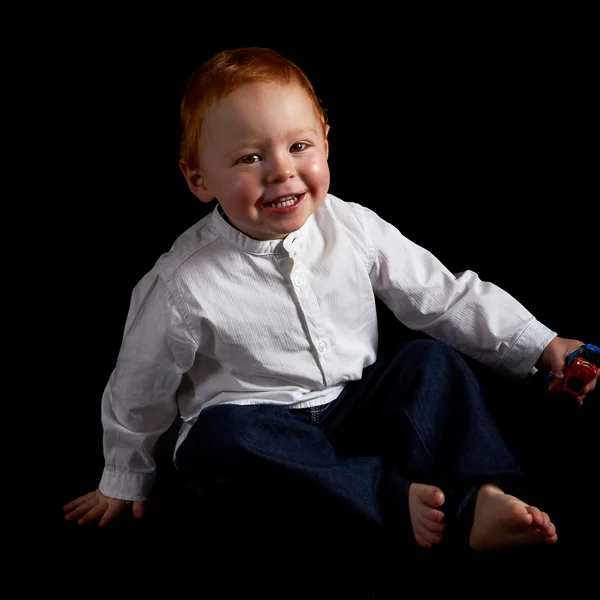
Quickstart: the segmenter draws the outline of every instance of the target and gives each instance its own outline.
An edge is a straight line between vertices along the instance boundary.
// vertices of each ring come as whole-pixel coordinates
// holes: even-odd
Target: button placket
[[[320,312],[319,303],[316,298],[311,287],[310,274],[303,263],[301,259],[294,259],[294,256],[298,254],[295,249],[289,249],[288,254],[293,262],[293,266],[289,275],[289,279],[296,291],[296,297],[302,312],[304,313],[310,337],[314,348],[316,348],[318,355],[318,361],[324,377],[324,384],[327,385],[333,378],[330,365],[328,367],[328,362],[330,351],[329,345],[323,338],[327,335],[322,326],[322,317]]]

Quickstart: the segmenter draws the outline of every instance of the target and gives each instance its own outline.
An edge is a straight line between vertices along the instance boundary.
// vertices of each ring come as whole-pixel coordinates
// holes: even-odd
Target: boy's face
[[[203,201],[208,202],[216,198],[232,225],[250,237],[259,240],[279,239],[300,228],[308,218],[323,202],[329,187],[328,143],[309,96],[302,88],[296,85],[279,85],[268,83],[251,83],[243,86],[211,106],[207,112],[203,126],[198,170],[191,170],[181,165],[191,191]]]

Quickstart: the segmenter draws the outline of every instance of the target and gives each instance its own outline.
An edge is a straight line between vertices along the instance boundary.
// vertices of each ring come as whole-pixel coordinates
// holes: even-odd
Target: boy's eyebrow
[[[237,152],[244,148],[251,147],[257,147],[265,145],[264,141],[255,139],[253,140],[248,140],[237,145],[229,152],[232,154]],[[287,135],[291,137],[295,137],[300,135],[304,133],[311,133],[318,136],[316,129],[310,127],[308,128],[300,128],[288,131]]]

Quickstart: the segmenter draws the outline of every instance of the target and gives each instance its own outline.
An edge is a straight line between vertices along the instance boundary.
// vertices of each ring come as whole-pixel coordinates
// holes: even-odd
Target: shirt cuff
[[[552,339],[556,337],[557,333],[553,331],[535,319],[524,331],[513,346],[502,364],[501,368],[519,377],[525,377],[533,375],[537,372],[535,365],[541,355]]]
[[[150,493],[154,482],[155,476],[155,472],[147,473],[131,472],[115,470],[105,466],[99,486],[100,490],[105,496],[118,499],[134,501],[145,501],[149,499]]]

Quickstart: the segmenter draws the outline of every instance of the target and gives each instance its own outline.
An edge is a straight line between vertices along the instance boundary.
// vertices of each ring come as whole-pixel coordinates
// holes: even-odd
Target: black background
[[[345,200],[365,204],[392,222],[408,237],[434,252],[452,271],[473,270],[507,290],[559,335],[598,344],[598,304],[593,287],[598,267],[597,200],[598,99],[593,76],[597,66],[588,29],[589,14],[554,15],[547,21],[538,15],[523,20],[521,15],[470,15],[468,20],[431,14],[386,23],[386,15],[378,15],[375,22],[347,28],[340,23],[281,23],[270,32],[240,33],[223,25],[208,35],[212,21],[199,17],[197,30],[187,22],[170,29],[157,23],[121,26],[117,18],[54,30],[38,52],[28,74],[40,94],[33,99],[40,126],[34,163],[47,166],[45,187],[37,190],[47,267],[39,275],[39,291],[34,303],[43,326],[38,363],[50,383],[52,402],[45,405],[52,424],[48,453],[53,519],[59,520],[62,504],[96,487],[102,470],[100,412],[100,397],[115,362],[132,288],[178,235],[210,210],[190,193],[178,168],[179,104],[187,78],[195,67],[220,49],[250,45],[273,47],[295,62],[308,74],[329,115],[331,192]],[[568,515],[581,503],[591,445],[591,421],[597,418],[596,398],[578,413],[555,411],[551,421],[540,418],[549,445],[562,457],[555,481],[551,465],[543,475],[555,496],[547,500]],[[568,433],[546,429],[564,424]]]

